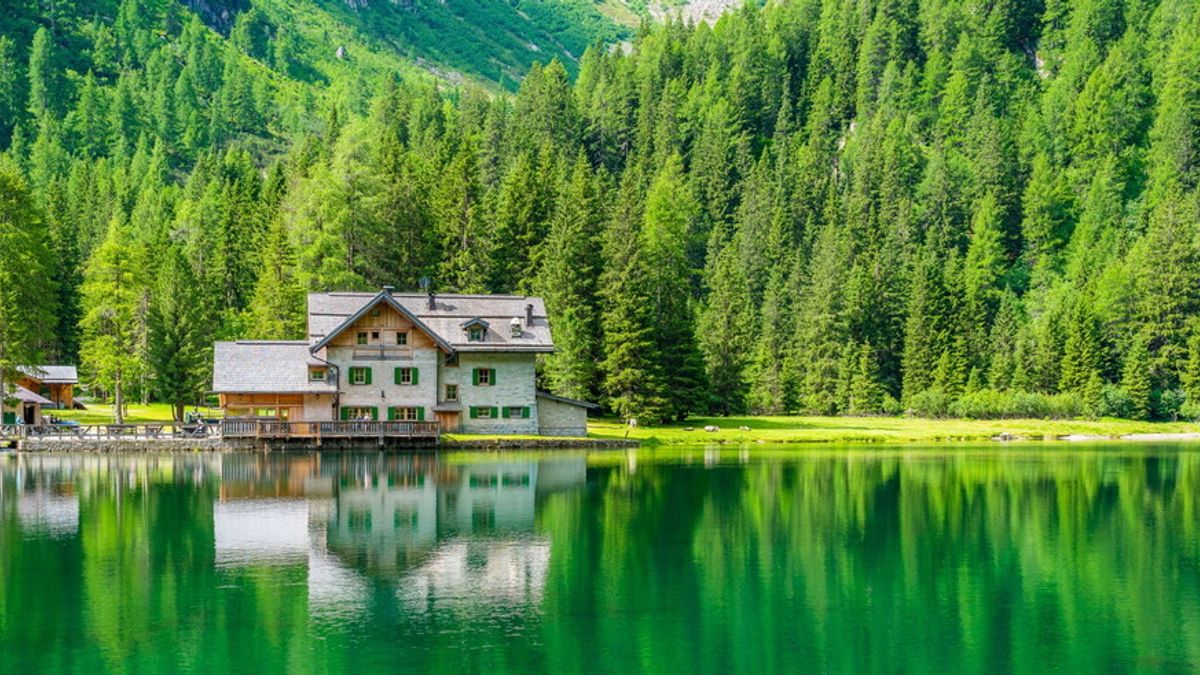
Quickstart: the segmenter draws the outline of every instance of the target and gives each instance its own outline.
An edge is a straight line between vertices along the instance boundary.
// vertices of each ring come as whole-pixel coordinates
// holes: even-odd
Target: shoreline
[[[0,447],[0,454],[133,454],[214,452],[221,453],[253,452],[258,453],[286,453],[370,451],[427,453],[444,451],[611,450],[677,447],[711,447],[792,446],[796,448],[837,445],[872,447],[993,443],[1000,447],[1009,444],[1032,444],[1123,443],[1132,444],[1161,442],[1170,443],[1200,442],[1200,432],[1154,432],[1115,435],[1075,433],[1071,434],[1033,435],[1001,434],[989,437],[945,436],[934,439],[899,439],[871,438],[852,440],[841,438],[822,438],[779,440],[749,439],[711,439],[706,442],[661,442],[656,439],[568,438],[506,438],[494,436],[445,440],[436,445],[391,445],[380,447],[373,444],[327,444],[319,447],[311,444],[270,444],[252,445],[215,439],[201,440],[180,439],[88,441],[66,440],[26,440],[14,446]]]

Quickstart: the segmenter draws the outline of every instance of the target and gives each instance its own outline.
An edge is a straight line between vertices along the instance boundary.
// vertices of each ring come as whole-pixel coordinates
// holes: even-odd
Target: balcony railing
[[[291,438],[312,439],[436,439],[441,431],[438,421],[287,421],[244,419],[226,419],[221,421],[221,434],[223,438],[244,439],[286,439]]]

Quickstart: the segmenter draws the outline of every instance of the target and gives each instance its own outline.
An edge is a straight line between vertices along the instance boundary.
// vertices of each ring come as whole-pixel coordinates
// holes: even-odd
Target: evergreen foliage
[[[199,382],[157,356],[153,315],[200,317],[201,331],[170,340],[301,336],[305,292],[415,285],[428,275],[443,292],[537,293],[547,298],[560,350],[540,363],[542,382],[567,396],[598,397],[612,412],[649,423],[699,412],[805,412],[875,414],[903,409],[934,414],[1016,411],[1168,417],[1197,408],[1195,321],[1200,299],[1200,11],[1188,0],[896,3],[889,0],[806,0],[745,7],[709,25],[647,24],[625,51],[573,35],[569,56],[534,66],[528,53],[477,65],[516,90],[514,96],[419,75],[353,32],[328,34],[351,47],[338,58],[297,15],[362,19],[354,8],[257,2],[223,22],[174,4],[83,0],[50,6],[20,1],[0,32],[0,181],[5,201],[0,231],[0,368],[38,358],[82,362],[87,380],[106,393],[165,394],[164,382]],[[382,7],[379,26],[415,45],[432,35],[420,21],[399,28]],[[552,15],[548,3],[523,0],[505,26]],[[194,278],[188,303],[167,303],[160,290]],[[456,42],[438,46],[446,63],[479,59]]]

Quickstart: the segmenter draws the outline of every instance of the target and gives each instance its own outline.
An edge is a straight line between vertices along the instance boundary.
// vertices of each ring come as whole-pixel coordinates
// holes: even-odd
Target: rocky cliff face
[[[228,35],[233,26],[238,14],[251,6],[249,0],[181,0],[182,4],[197,13],[205,23],[224,35]]]

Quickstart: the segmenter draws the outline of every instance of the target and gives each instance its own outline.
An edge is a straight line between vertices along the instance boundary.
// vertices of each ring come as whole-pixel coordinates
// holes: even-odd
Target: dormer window
[[[514,338],[518,338],[522,336],[522,327],[520,318],[513,318],[510,323],[511,335]]]
[[[321,368],[310,368],[309,371],[310,381],[318,382],[318,380],[322,382],[326,380],[327,373],[325,368]]]
[[[489,323],[479,317],[475,317],[461,324],[461,326],[466,332],[468,342],[484,342],[486,338]]]

